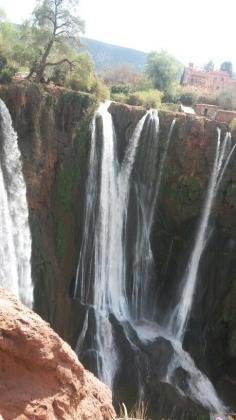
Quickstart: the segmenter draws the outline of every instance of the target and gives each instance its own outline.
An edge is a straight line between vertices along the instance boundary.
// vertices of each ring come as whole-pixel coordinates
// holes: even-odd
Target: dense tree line
[[[53,82],[55,84],[78,90],[94,93],[101,98],[108,97],[111,93],[111,98],[116,101],[149,107],[160,107],[161,103],[170,104],[171,109],[176,109],[179,101],[187,105],[192,105],[198,101],[218,104],[227,109],[236,109],[236,95],[232,92],[220,92],[217,96],[203,92],[198,89],[181,87],[180,82],[184,67],[179,61],[165,51],[153,52],[148,55],[147,64],[142,74],[138,73],[129,65],[119,65],[105,70],[99,76],[95,74],[94,63],[89,53],[81,49],[80,35],[84,30],[84,21],[77,15],[78,0],[36,0],[36,6],[32,14],[32,18],[21,25],[14,25],[8,21],[4,12],[0,10],[0,82],[4,83],[10,81],[13,75],[18,72],[24,73],[26,78],[43,83]],[[232,62],[226,61],[221,64],[220,69],[228,73],[232,79],[233,75]],[[204,67],[205,71],[210,72],[214,71],[214,64],[211,59]]]

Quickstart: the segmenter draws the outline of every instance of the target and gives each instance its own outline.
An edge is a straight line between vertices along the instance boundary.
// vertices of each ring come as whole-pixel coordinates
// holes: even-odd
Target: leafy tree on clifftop
[[[152,82],[154,87],[155,88],[166,93],[170,93],[173,87],[176,83],[180,81],[180,79],[183,69],[183,67],[180,62],[166,52],[162,51],[163,52],[153,52],[149,54],[146,67],[146,73]]]
[[[79,34],[84,30],[84,22],[77,16],[71,13],[79,2],[75,0],[38,0],[38,4],[33,13],[33,24],[31,27],[31,42],[35,47],[35,56],[33,61],[31,64],[30,78],[34,72],[36,75],[36,79],[40,81],[44,81],[46,71],[60,65],[67,65],[70,70],[76,63],[76,55],[75,50],[80,45]]]

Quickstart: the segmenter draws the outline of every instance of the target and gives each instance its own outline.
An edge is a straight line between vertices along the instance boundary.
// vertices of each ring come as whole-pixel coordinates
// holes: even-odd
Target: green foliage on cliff
[[[220,92],[218,96],[217,95],[216,104],[218,105],[222,108],[228,110],[232,110],[236,109],[236,94],[233,90],[229,89],[231,90],[225,90]]]
[[[170,192],[171,195],[181,210],[181,211],[185,208],[186,210],[188,206],[194,207],[198,201],[201,197],[201,191],[202,193],[201,187],[197,178],[193,176],[183,175],[181,176],[180,176],[176,182],[172,184],[172,188]]]
[[[16,59],[18,44],[18,40],[17,31],[15,27],[10,23],[6,21],[0,21],[0,82],[3,83],[9,82],[17,70],[19,64],[17,63]]]
[[[79,45],[79,33],[83,31],[84,25],[83,21],[79,18],[75,12],[75,8],[78,2],[75,0],[39,0],[36,7],[33,12],[32,22],[28,24],[31,34],[30,40],[35,49],[35,54],[32,61],[30,74],[35,73],[37,80],[44,81],[46,77],[46,72],[55,67],[62,65],[67,66],[68,70],[73,69],[73,62],[76,61],[75,50]]]
[[[133,93],[129,95],[127,99],[127,103],[131,105],[140,105],[149,108],[159,108],[161,103],[161,100],[163,93],[156,89],[150,89],[146,91],[138,91]]]
[[[146,73],[147,75],[153,83],[154,88],[158,89],[166,93],[170,92],[175,82],[179,82],[182,73],[183,67],[180,62],[166,52],[162,51],[160,52],[153,52],[149,54],[146,67]]]
[[[74,141],[74,155],[69,159],[64,159],[65,163],[57,168],[54,191],[54,222],[55,230],[54,234],[57,258],[58,257],[63,264],[63,262],[66,256],[67,248],[66,244],[70,243],[70,236],[72,233],[69,228],[71,225],[74,218],[74,213],[78,211],[78,193],[82,187],[81,183],[86,181],[82,179],[82,173],[84,173],[87,160],[87,156],[89,148],[89,141],[90,136],[89,123],[94,109],[92,103],[90,106],[87,102],[87,107],[83,106],[86,110],[82,124],[76,131],[76,135]],[[60,102],[60,106],[64,105],[70,107],[71,95],[67,94]],[[59,108],[57,108],[57,112],[59,112]],[[71,121],[72,127],[73,125],[73,121]],[[77,106],[80,106],[79,101]],[[67,102],[62,102],[64,100]]]
[[[3,13],[0,18],[0,83],[9,82],[14,74],[19,71],[23,77],[33,78],[34,81],[47,82],[53,82],[57,85],[64,86],[75,90],[93,93],[100,99],[109,98],[109,90],[95,74],[93,61],[87,52],[78,52],[80,47],[79,33],[83,30],[84,25],[80,18],[75,14],[73,14],[74,8],[78,2],[75,0],[39,0],[36,7],[33,12],[32,20],[18,26],[14,25],[7,21]]]

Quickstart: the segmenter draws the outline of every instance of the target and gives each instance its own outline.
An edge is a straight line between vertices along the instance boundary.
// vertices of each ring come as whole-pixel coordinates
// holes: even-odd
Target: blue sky
[[[211,59],[218,65],[225,60],[232,60],[236,71],[236,42],[235,29],[236,0],[225,0],[221,2],[209,0],[111,0],[80,0],[78,11],[80,15],[86,22],[86,36],[106,42],[150,52],[149,51],[163,49],[174,55],[185,64],[191,61],[198,65],[202,65]],[[10,19],[16,22],[20,22],[29,16],[35,4],[35,0],[0,0],[0,7],[6,11]]]

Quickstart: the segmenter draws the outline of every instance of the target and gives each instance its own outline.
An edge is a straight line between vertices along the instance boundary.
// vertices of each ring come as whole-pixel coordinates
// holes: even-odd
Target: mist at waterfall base
[[[81,301],[81,311],[84,315],[84,322],[77,342],[76,351],[81,361],[103,381],[112,388],[120,401],[127,400],[127,382],[131,399],[138,401],[148,400],[148,382],[152,376],[159,380],[161,386],[173,386],[179,398],[188,398],[213,416],[217,415],[225,418],[226,409],[218,397],[209,379],[198,369],[188,353],[183,350],[182,343],[191,310],[201,257],[206,246],[208,236],[209,220],[219,186],[231,155],[231,139],[228,133],[222,137],[219,129],[216,134],[216,149],[203,207],[192,251],[181,284],[182,289],[176,306],[167,314],[161,326],[157,321],[158,297],[155,292],[156,277],[150,239],[155,210],[165,173],[165,168],[171,141],[174,136],[175,120],[171,124],[168,136],[164,145],[160,145],[159,134],[159,121],[157,112],[151,109],[140,119],[127,143],[123,159],[119,161],[117,139],[111,115],[108,110],[109,102],[100,106],[93,118],[90,159],[87,185],[84,232],[76,278],[75,295]],[[169,416],[178,419],[178,415]]]
[[[24,303],[30,307],[32,306],[33,296],[31,277],[31,237],[28,220],[28,208],[26,194],[26,188],[22,170],[21,157],[17,141],[17,135],[13,128],[10,114],[4,102],[0,100],[0,179],[0,277],[0,286],[15,294]]]

